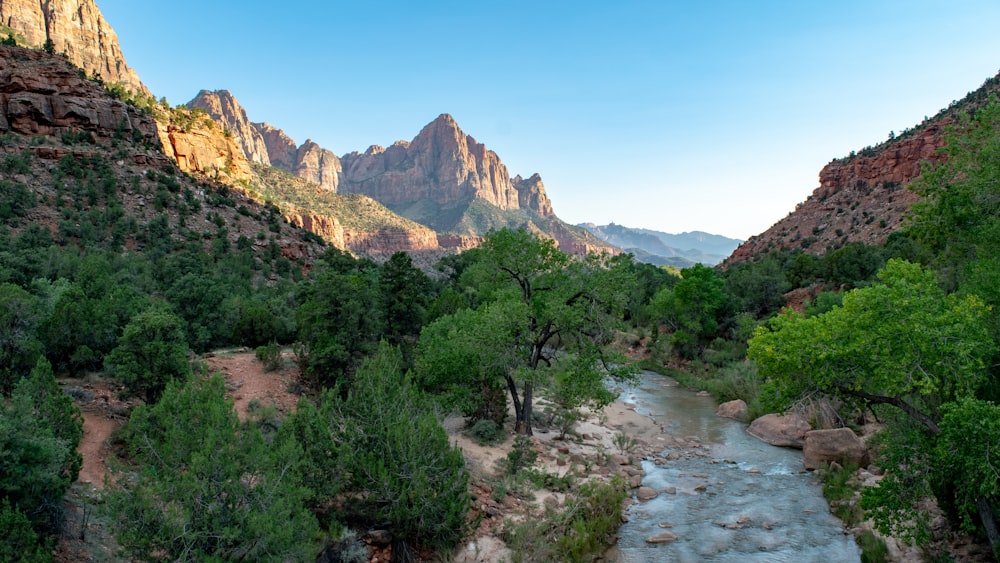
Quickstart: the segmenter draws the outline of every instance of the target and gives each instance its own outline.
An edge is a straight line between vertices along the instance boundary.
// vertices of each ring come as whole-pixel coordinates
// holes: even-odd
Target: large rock
[[[726,402],[719,405],[716,411],[716,415],[720,417],[729,418],[742,421],[746,417],[748,410],[747,404],[741,399],[738,399]]]
[[[205,110],[212,119],[222,124],[223,128],[228,131],[249,161],[266,165],[270,165],[267,147],[261,134],[258,130],[250,121],[245,110],[228,90],[219,90],[215,91],[201,90],[194,99],[187,103],[187,107]]]
[[[88,131],[98,137],[108,138],[124,134],[142,139],[151,144],[156,142],[156,125],[152,120],[134,107],[112,98],[95,82],[80,78],[78,71],[61,57],[54,57],[42,51],[35,51],[17,47],[0,46],[0,132],[8,131],[26,135],[50,135],[82,130]]]
[[[68,60],[91,76],[97,75],[105,82],[122,84],[130,90],[149,94],[149,90],[143,85],[135,71],[127,65],[115,32],[100,12],[94,0],[5,0],[0,2],[0,22],[25,38],[31,47],[41,48],[49,39],[53,42],[54,52],[66,55]]]
[[[816,469],[827,463],[836,462],[842,465],[853,464],[859,466],[867,465],[867,449],[863,441],[849,428],[813,430],[806,433],[804,439],[803,451],[805,468],[811,470]]]
[[[787,415],[769,414],[765,415],[753,421],[747,429],[749,434],[769,444],[783,447],[802,448],[804,444],[804,438],[806,433],[811,430],[810,424],[800,414],[792,413]]]

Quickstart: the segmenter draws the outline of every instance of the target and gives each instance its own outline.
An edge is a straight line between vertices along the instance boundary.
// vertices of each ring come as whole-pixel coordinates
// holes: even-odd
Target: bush
[[[0,537],[0,561],[15,561],[25,563],[40,563],[53,561],[50,542],[38,536],[32,528],[30,520],[15,506],[11,506],[9,502],[5,497],[0,505],[0,530],[4,530]]]
[[[512,561],[561,561],[580,562],[597,560],[614,541],[615,535],[621,524],[622,504],[627,495],[627,486],[622,478],[617,476],[607,483],[593,481],[585,484],[568,496],[561,510],[546,509],[545,517],[527,520],[523,523],[509,526],[505,539],[513,554]]]
[[[256,358],[262,363],[267,371],[275,371],[282,367],[282,361],[281,350],[277,343],[273,341],[266,345],[257,347],[255,351]]]
[[[107,366],[113,370],[116,376],[126,387],[131,394],[143,394],[147,403],[155,402],[171,380],[186,380],[192,372],[187,358],[187,346],[182,319],[162,308],[153,308],[138,315],[126,326],[117,346],[105,360]]]
[[[521,470],[532,466],[537,459],[538,453],[532,449],[532,441],[528,436],[519,434],[515,437],[513,447],[504,460],[504,466],[505,470],[508,475],[515,475]]]
[[[226,560],[302,561],[313,557],[317,550],[318,524],[304,506],[307,492],[298,478],[302,452],[294,442],[284,441],[267,444],[256,426],[240,424],[231,401],[225,397],[225,384],[220,376],[206,380],[195,379],[182,386],[170,381],[157,404],[137,407],[123,433],[131,454],[143,471],[136,480],[118,479],[125,486],[109,493],[108,510],[116,522],[118,542],[133,556],[144,559],[157,552],[162,559],[189,561]]]
[[[504,440],[504,433],[493,420],[478,420],[467,433],[480,445],[485,446],[495,445]]]

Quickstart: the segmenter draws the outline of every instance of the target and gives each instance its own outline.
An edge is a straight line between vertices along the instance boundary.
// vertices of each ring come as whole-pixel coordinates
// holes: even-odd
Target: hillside
[[[698,231],[674,234],[645,229],[631,228],[613,224],[599,226],[592,223],[579,225],[587,229],[600,239],[634,254],[638,261],[658,265],[669,265],[683,268],[698,263],[706,265],[714,265],[725,259],[742,241]]]
[[[875,146],[869,146],[844,158],[834,159],[818,173],[820,186],[792,212],[764,232],[749,239],[733,252],[725,263],[730,264],[760,256],[772,251],[800,249],[811,254],[821,254],[854,242],[877,244],[885,242],[891,233],[899,229],[911,205],[920,198],[907,189],[907,184],[920,174],[922,163],[941,160],[938,150],[944,145],[944,136],[960,115],[983,105],[991,95],[1000,92],[1000,73],[959,101],[954,102],[933,117]]]
[[[18,234],[26,227],[47,229],[59,244],[84,246],[90,244],[138,251],[155,247],[167,251],[194,241],[208,248],[220,238],[232,245],[242,244],[239,239],[255,238],[251,246],[257,259],[271,263],[281,256],[306,269],[323,247],[269,208],[212,181],[197,181],[180,173],[176,163],[163,153],[155,120],[142,111],[113,97],[97,82],[83,78],[77,68],[61,57],[18,47],[0,46],[0,127],[3,137],[0,145],[6,198],[18,197],[12,232]],[[279,247],[278,256],[266,255],[269,243]]]

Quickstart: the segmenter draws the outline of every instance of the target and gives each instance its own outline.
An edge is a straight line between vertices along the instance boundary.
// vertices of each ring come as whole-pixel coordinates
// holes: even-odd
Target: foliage
[[[324,390],[318,407],[305,400],[281,430],[286,439],[292,437],[305,448],[306,480],[317,485],[314,502],[326,505],[334,502],[337,514],[348,521],[372,525],[388,525],[395,536],[405,543],[420,543],[447,548],[453,546],[463,535],[470,500],[467,489],[468,477],[461,452],[451,446],[430,402],[401,370],[402,359],[399,351],[383,343],[371,358],[362,363],[346,397],[332,389]]]
[[[424,272],[414,267],[412,260],[406,252],[396,252],[381,267],[379,278],[379,286],[381,298],[381,308],[384,314],[385,331],[384,336],[393,344],[400,344],[405,337],[414,339],[418,336],[426,318],[430,299],[431,281]]]
[[[350,375],[360,360],[375,349],[385,325],[380,304],[378,269],[371,261],[355,259],[342,251],[332,248],[323,255],[322,262],[317,263],[312,276],[301,289],[300,300],[302,304],[297,313],[299,341],[304,347],[304,367],[307,377],[320,385],[333,386]]]
[[[275,341],[270,343],[256,348],[255,353],[256,358],[262,363],[267,371],[274,371],[280,368],[282,363],[281,349]]]
[[[616,327],[620,326],[627,295],[634,282],[629,269],[630,258],[601,255],[575,259],[557,249],[554,241],[540,239],[524,230],[504,230],[488,233],[475,256],[476,262],[465,267],[459,282],[477,291],[472,303],[480,303],[473,309],[464,309],[440,318],[422,331],[416,368],[422,383],[432,389],[466,389],[465,397],[473,397],[481,389],[505,383],[513,403],[518,433],[530,434],[533,392],[536,384],[553,381],[564,407],[574,408],[586,404],[602,406],[612,399],[603,386],[604,377],[631,378],[633,368],[611,348]]]
[[[8,395],[17,382],[26,375],[35,363],[41,351],[41,345],[36,336],[36,328],[39,322],[40,313],[38,304],[34,297],[18,286],[4,282],[0,287],[0,394]]]
[[[725,282],[714,270],[700,264],[681,270],[681,280],[672,288],[660,290],[654,297],[651,306],[657,318],[665,322],[672,331],[671,344],[685,357],[694,358],[701,350],[706,342],[715,335],[719,325],[717,316],[726,303]]]
[[[622,504],[627,494],[624,479],[616,476],[608,482],[590,481],[568,494],[564,506],[557,510],[548,507],[544,517],[508,526],[505,539],[513,552],[513,561],[559,561],[582,562],[599,560],[607,548],[614,543],[614,535],[621,524]]]
[[[476,421],[469,430],[468,433],[478,444],[485,446],[497,444],[503,440],[505,436],[502,430],[493,420],[485,419]]]
[[[57,530],[61,520],[62,497],[76,478],[81,465],[81,458],[76,449],[82,435],[82,419],[70,399],[59,389],[48,363],[43,357],[32,371],[30,377],[19,382],[12,394],[9,402],[0,401],[0,496],[31,520],[39,530]]]
[[[297,479],[301,453],[296,443],[287,441],[268,445],[254,426],[240,426],[231,401],[225,398],[224,380],[217,376],[210,379],[194,379],[183,385],[169,381],[158,404],[137,407],[123,433],[140,473],[135,484],[126,484],[111,493],[107,508],[117,524],[119,542],[134,557],[151,561],[165,557],[180,561],[236,559],[267,561],[305,560],[315,554],[318,529],[314,517],[303,507],[308,492]]]
[[[15,561],[25,563],[42,563],[54,561],[49,541],[37,535],[31,525],[31,521],[15,506],[11,506],[10,502],[5,497],[0,504],[0,530],[5,531],[0,538],[0,561]]]
[[[148,404],[157,401],[169,382],[176,379],[182,381],[190,375],[191,369],[187,357],[187,346],[183,328],[183,320],[161,307],[153,307],[139,314],[126,326],[117,346],[106,358],[106,364],[126,387],[130,393],[143,395]]]
[[[1000,406],[991,403],[970,398],[965,398],[957,402],[942,406],[941,432],[934,446],[933,457],[934,474],[938,482],[938,496],[957,512],[962,531],[972,532],[978,527],[974,518],[980,509],[977,505],[981,498],[986,502],[997,502],[1000,498],[1000,461],[996,458],[1000,447]]]
[[[509,475],[516,475],[522,470],[531,467],[537,459],[538,453],[532,448],[533,444],[531,440],[528,436],[519,434],[514,439],[513,447],[504,460],[504,464],[505,472]]]
[[[779,404],[787,404],[813,389],[896,406],[930,428],[936,427],[933,417],[936,409],[944,402],[972,394],[986,377],[985,360],[992,351],[993,343],[986,329],[987,310],[978,298],[945,294],[936,284],[933,272],[901,260],[891,260],[879,275],[878,283],[868,288],[854,290],[844,295],[843,305],[816,317],[807,318],[791,313],[773,318],[769,329],[762,327],[751,341],[749,353]]]

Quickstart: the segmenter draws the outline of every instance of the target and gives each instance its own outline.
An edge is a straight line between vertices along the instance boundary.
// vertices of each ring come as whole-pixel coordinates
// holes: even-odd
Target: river
[[[803,471],[801,451],[770,446],[745,433],[745,424],[715,416],[715,401],[678,386],[675,380],[650,372],[642,373],[638,384],[625,390],[620,399],[636,404],[636,411],[656,419],[670,434],[696,447],[664,451],[661,466],[646,460],[643,485],[664,492],[652,500],[631,506],[628,512],[630,520],[619,529],[618,561],[629,562],[700,562],[704,561],[813,562],[836,563],[860,561],[860,553],[851,535],[845,533],[840,520],[831,515],[816,477]],[[646,539],[667,531],[678,538],[667,543],[649,544]]]

